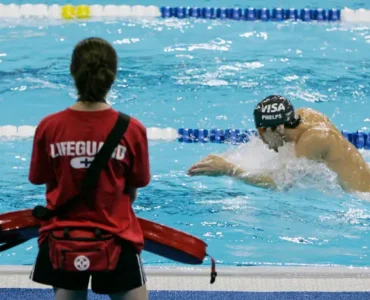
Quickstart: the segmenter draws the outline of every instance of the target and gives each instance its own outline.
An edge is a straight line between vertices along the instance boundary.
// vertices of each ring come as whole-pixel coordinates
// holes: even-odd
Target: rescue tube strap
[[[210,283],[213,284],[215,282],[217,274],[216,269],[216,263],[214,258],[207,254],[205,255],[208,256],[211,260],[211,279]]]

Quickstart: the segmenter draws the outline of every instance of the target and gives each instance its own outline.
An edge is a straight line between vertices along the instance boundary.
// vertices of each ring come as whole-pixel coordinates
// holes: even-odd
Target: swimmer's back
[[[356,190],[362,192],[370,192],[370,170],[367,163],[354,145],[348,141],[326,116],[321,113],[311,109],[302,108],[297,110],[297,112],[302,118],[308,127],[307,131],[302,134],[304,140],[304,135],[310,139],[309,135],[318,136],[317,145],[312,145],[310,146],[319,148],[324,145],[325,151],[322,155],[322,159],[330,169],[337,173],[342,187],[347,190]]]

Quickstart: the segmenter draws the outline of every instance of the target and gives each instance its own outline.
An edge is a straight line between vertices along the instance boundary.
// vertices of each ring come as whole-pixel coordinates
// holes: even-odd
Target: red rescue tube
[[[195,237],[183,232],[174,229],[142,218],[138,218],[144,237],[144,250],[172,260],[187,264],[201,264],[207,254],[206,252],[207,244]],[[37,238],[39,234],[40,222],[37,218],[33,217],[31,209],[9,212],[4,214],[0,214],[0,243],[5,243],[0,250],[0,252],[20,244],[32,238]],[[211,283],[213,283],[217,274],[215,268],[215,260],[211,257],[212,264]]]

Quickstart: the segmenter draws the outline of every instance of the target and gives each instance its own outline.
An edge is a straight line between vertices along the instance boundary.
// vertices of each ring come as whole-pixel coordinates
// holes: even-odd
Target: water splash
[[[253,174],[270,174],[277,185],[279,190],[286,190],[291,189],[295,190],[310,189],[314,189],[332,195],[337,194],[339,197],[343,192],[337,180],[337,175],[323,164],[303,158],[296,158],[293,144],[289,143],[280,148],[278,153],[268,149],[259,138],[253,138],[251,142],[239,146],[226,152],[224,156],[226,159]]]

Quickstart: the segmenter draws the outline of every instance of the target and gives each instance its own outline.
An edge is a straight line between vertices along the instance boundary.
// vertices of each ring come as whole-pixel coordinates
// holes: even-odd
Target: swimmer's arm
[[[205,175],[208,176],[228,176],[239,180],[250,185],[266,188],[276,188],[276,184],[272,178],[268,173],[260,174],[252,174],[247,172],[243,169],[226,160],[222,157],[218,155],[209,155],[189,168],[188,175],[193,176]]]
[[[247,184],[259,187],[270,189],[276,189],[276,184],[273,179],[271,175],[267,174],[251,174],[247,172],[241,168],[237,167],[234,166],[234,167],[229,174],[229,176],[237,179]]]

